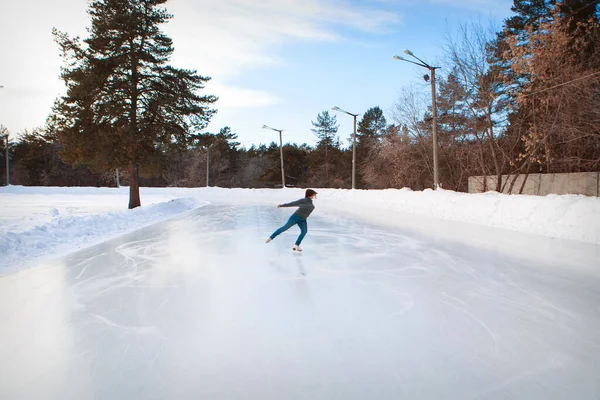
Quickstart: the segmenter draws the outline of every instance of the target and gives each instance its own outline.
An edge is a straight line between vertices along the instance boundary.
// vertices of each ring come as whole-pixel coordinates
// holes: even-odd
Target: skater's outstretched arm
[[[302,199],[288,203],[286,203],[278,205],[278,208],[285,207],[289,207],[300,206],[302,202],[303,199]]]

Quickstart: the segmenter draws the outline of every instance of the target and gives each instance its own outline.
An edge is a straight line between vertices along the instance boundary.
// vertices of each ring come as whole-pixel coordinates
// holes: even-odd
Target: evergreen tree
[[[307,149],[307,145],[305,144],[299,146],[294,143],[289,143],[284,145],[283,149],[286,180],[286,185],[293,186],[298,186],[303,180],[308,168]]]
[[[311,121],[314,128],[310,129],[319,139],[317,146],[317,150],[321,149],[325,149],[325,162],[326,182],[329,186],[329,150],[334,144],[338,143],[336,136],[339,126],[337,123],[337,119],[335,115],[330,115],[328,111],[322,111],[317,117],[317,121]]]
[[[515,58],[514,51],[519,48],[527,49],[534,44],[530,43],[530,38],[534,36],[538,37],[546,32],[539,32],[542,26],[546,27],[556,22],[568,25],[567,30],[574,40],[590,34],[581,29],[582,24],[592,21],[592,24],[586,26],[594,26],[598,24],[600,13],[598,0],[514,0],[511,10],[516,14],[505,21],[503,29],[497,35],[496,40],[489,45],[489,54],[490,58],[497,68],[499,73],[503,75],[509,87],[513,89],[512,104],[516,110],[517,106],[514,101],[523,88],[534,78],[525,72],[516,73],[512,65]],[[586,49],[579,49],[585,58],[589,58],[594,56],[595,47],[591,43]],[[512,47],[509,42],[513,43]]]
[[[529,78],[526,74],[517,74],[512,67],[512,49],[507,42],[516,37],[521,46],[527,47],[529,43],[528,32],[530,31],[537,32],[541,24],[547,22],[550,18],[552,6],[555,4],[556,0],[514,0],[511,10],[516,14],[505,20],[503,29],[497,33],[496,38],[488,47],[490,61],[501,76],[503,76],[508,87],[514,92],[509,101],[515,110],[517,106],[515,101],[516,95],[520,88]]]
[[[600,24],[596,17],[571,25],[573,17],[559,9],[569,1],[563,1],[553,11],[551,20],[541,25],[536,33],[530,27],[528,33],[532,40],[528,47],[523,47],[516,37],[508,41],[513,57],[510,63],[517,74],[526,74],[529,78],[517,97],[519,109],[513,122],[520,123],[522,140],[525,148],[521,157],[538,171],[550,173],[596,171],[600,162],[600,119],[598,115],[600,79],[596,72],[600,69]]]
[[[281,186],[281,175],[280,152],[279,143],[272,141],[267,148],[267,145],[262,145],[254,151],[255,157],[263,161],[262,163],[263,169],[258,179],[262,184],[268,187],[274,187]]]
[[[556,10],[564,29],[570,34],[571,38],[569,45],[573,47],[580,46],[577,50],[580,54],[578,62],[587,62],[591,59],[597,59],[596,51],[598,47],[596,43],[598,31],[598,27],[600,23],[600,2],[597,0],[564,0],[556,3]],[[591,41],[588,39],[580,40],[585,37],[592,37]],[[589,67],[599,67],[597,65]],[[581,46],[582,41],[585,45]]]
[[[380,137],[384,134],[387,123],[386,119],[380,107],[376,106],[367,110],[358,124],[357,131],[356,160],[359,167],[358,185],[359,187],[364,186],[364,181],[362,178],[362,170],[369,161],[368,157],[370,152],[379,141]]]
[[[334,142],[338,131],[339,125],[337,125],[337,119],[335,115],[330,115],[328,111],[322,111],[317,117],[317,121],[311,121],[314,128],[310,129],[319,139],[317,146],[331,146]]]
[[[556,2],[556,0],[514,0],[511,10],[516,14],[505,21],[505,26],[504,30],[501,34],[501,36],[510,35],[519,35],[523,34],[528,26],[533,26],[537,29],[541,23],[546,22],[549,20],[551,8]]]
[[[518,156],[511,162],[521,171],[567,172],[591,170],[596,163],[590,150],[596,148],[593,139],[597,133],[597,95],[597,76],[592,75],[600,66],[598,47],[600,34],[598,18],[598,0],[515,0],[513,10],[518,14],[506,20],[504,28],[491,48],[510,94],[509,125],[503,136],[513,142],[520,142]]]
[[[485,119],[473,114],[469,101],[469,94],[458,76],[460,71],[455,67],[446,78],[440,78],[437,97],[438,121],[438,135],[439,155],[441,160],[440,167],[441,181],[445,183],[443,188],[460,191],[467,191],[468,175],[487,175],[483,169],[474,169],[473,166],[479,166],[473,159],[484,159],[483,152],[487,147],[483,145],[486,141],[485,135],[480,135],[477,129],[481,129],[485,124]],[[468,145],[471,151],[464,151]],[[492,157],[486,157],[491,162]],[[479,101],[480,96],[475,97]]]
[[[90,3],[91,28],[89,37],[81,43],[77,38],[71,39],[64,33],[54,30],[55,39],[60,46],[65,60],[62,76],[67,86],[67,94],[55,102],[54,111],[48,123],[50,130],[58,135],[65,147],[62,156],[69,163],[90,165],[93,169],[103,171],[114,168],[128,169],[130,175],[130,193],[129,208],[140,206],[138,169],[156,162],[162,152],[168,147],[187,148],[195,134],[206,126],[214,112],[210,107],[217,97],[198,94],[210,78],[198,75],[195,71],[175,68],[167,64],[173,52],[172,40],[161,32],[160,26],[172,17],[163,6],[167,0],[97,0]]]
[[[357,133],[357,138],[360,142],[361,139],[377,139],[384,133],[387,123],[386,119],[380,107],[376,106],[367,110],[358,124]]]
[[[227,126],[220,129],[219,133],[215,134],[208,134],[202,135],[199,142],[206,150],[210,152],[210,174],[211,186],[217,186],[230,187],[234,185],[235,177],[238,167],[238,148],[240,144],[237,140],[238,135],[231,131],[230,127]]]

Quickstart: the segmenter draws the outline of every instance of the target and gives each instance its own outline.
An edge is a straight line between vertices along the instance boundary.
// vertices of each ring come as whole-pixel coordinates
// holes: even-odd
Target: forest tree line
[[[600,170],[600,13],[597,0],[514,0],[512,16],[505,20],[499,31],[478,23],[464,24],[456,35],[446,37],[437,83],[437,123],[440,183],[444,189],[467,191],[468,176],[497,176],[495,191],[508,187],[513,194],[519,192],[513,180],[503,181],[501,176],[539,173],[587,172]],[[69,94],[56,103],[46,126],[20,132],[9,148],[11,184],[61,186],[115,186],[118,168],[122,184],[129,184],[133,174],[139,186],[205,187],[208,161],[210,187],[281,187],[280,155],[278,142],[242,147],[230,127],[224,127],[217,132],[205,132],[216,97],[195,95],[208,79],[186,70],[177,70],[162,64],[160,52],[157,56],[161,70],[154,66],[147,71],[185,81],[187,86],[175,85],[165,92],[177,94],[172,96],[133,94],[149,110],[126,124],[115,119],[105,126],[89,117],[94,112],[109,112],[98,107],[101,97],[89,98],[89,81],[80,76],[107,76],[114,65],[83,63],[62,73],[70,89]],[[413,85],[402,88],[400,98],[384,112],[376,102],[359,116],[357,134],[357,188],[409,188],[420,190],[432,187],[433,164],[431,100],[428,81],[415,81]],[[352,152],[350,135],[339,136],[336,114],[325,109],[311,121],[317,140],[315,145],[287,143],[282,146],[287,186],[351,188]],[[65,53],[71,52],[75,58],[80,50],[66,35],[55,32],[56,39]],[[92,150],[81,137],[86,130],[93,130],[106,142],[95,143]],[[170,80],[147,79],[147,93],[159,93]],[[153,139],[145,142],[128,140],[129,134],[152,131]],[[0,143],[1,181],[5,180],[6,141]],[[152,38],[168,52],[171,40],[154,32]],[[131,87],[128,82],[110,80],[112,93]],[[109,129],[122,129],[116,142],[102,132]],[[121,148],[135,158],[118,156],[112,148]],[[87,117],[73,117],[73,113],[87,110]],[[102,23],[96,23],[98,37],[102,36]],[[92,40],[87,43],[90,48],[103,45]],[[182,123],[179,112],[185,112],[189,119]],[[159,14],[153,17],[168,19],[168,15]],[[161,109],[163,114],[149,112]]]

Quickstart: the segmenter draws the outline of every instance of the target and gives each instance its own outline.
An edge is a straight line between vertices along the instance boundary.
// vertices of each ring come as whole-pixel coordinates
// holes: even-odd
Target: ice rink
[[[600,270],[567,268],[559,258],[550,264],[475,247],[459,240],[435,240],[408,230],[391,229],[315,212],[311,217],[302,255],[290,251],[299,230],[295,227],[266,245],[265,238],[286,220],[291,211],[259,206],[208,206],[70,255],[54,263],[41,265],[0,278],[0,399],[600,399]]]

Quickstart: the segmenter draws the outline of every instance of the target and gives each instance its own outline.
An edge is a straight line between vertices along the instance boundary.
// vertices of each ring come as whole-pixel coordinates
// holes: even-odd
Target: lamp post
[[[276,129],[263,124],[262,128],[265,129],[269,129],[274,131],[279,132],[280,142],[280,157],[281,165],[282,183],[282,187],[285,188],[285,183],[284,164],[283,160],[282,139],[282,132],[283,130]]]
[[[342,112],[347,114],[353,117],[354,119],[354,131],[353,135],[352,156],[352,189],[355,189],[356,175],[356,128],[357,124],[356,123],[356,119],[359,114],[354,114],[344,110],[336,106],[331,109],[331,110]]]
[[[433,153],[434,175],[434,189],[438,189],[439,185],[438,164],[438,153],[437,130],[437,119],[436,98],[435,75],[435,70],[441,67],[430,66],[422,60],[416,56],[409,50],[404,50],[404,53],[414,58],[420,62],[417,62],[395,55],[393,59],[404,61],[429,69],[431,76],[432,109],[433,124],[432,128],[433,138]],[[424,76],[425,81],[429,80],[429,75]]]
[[[207,155],[207,159],[206,176],[206,186],[208,189],[209,185],[210,165],[210,149],[213,147],[214,143],[206,146],[205,145]]]
[[[7,134],[5,135],[6,143],[6,186],[9,186],[10,184],[10,180],[9,161],[9,135]]]
[[[210,165],[210,150],[208,146],[207,149],[207,160],[206,179],[206,186],[208,189],[209,185]]]

